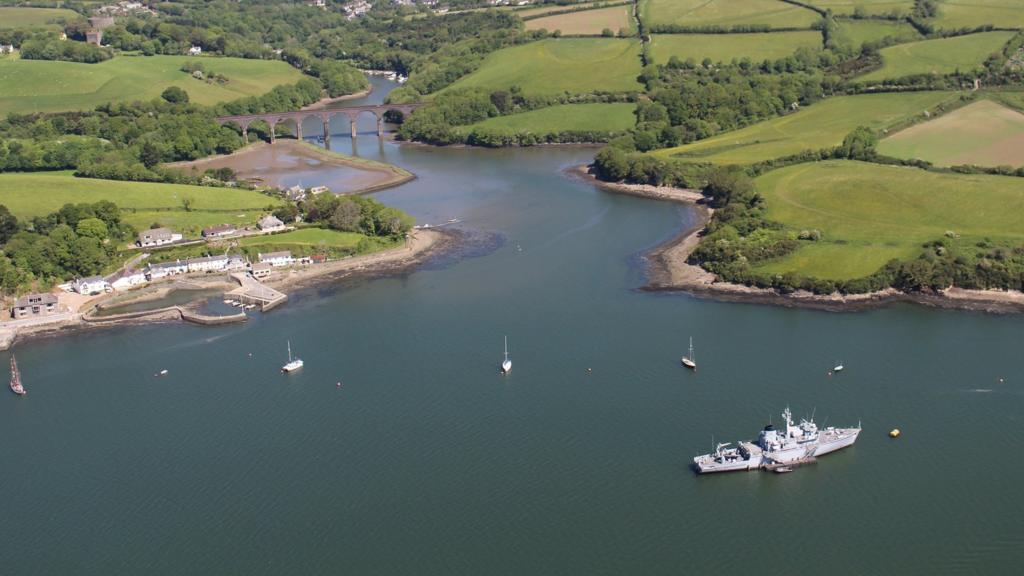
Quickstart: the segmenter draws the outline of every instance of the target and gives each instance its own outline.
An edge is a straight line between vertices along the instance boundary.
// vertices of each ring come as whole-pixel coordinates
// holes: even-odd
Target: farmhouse
[[[87,43],[96,45],[97,46],[101,46],[103,34],[102,30],[96,29],[91,29],[86,31],[86,39]]]
[[[9,44],[4,44],[0,45],[0,54],[9,54],[13,53],[14,49],[13,45]]]
[[[199,46],[194,46],[194,45],[190,47],[188,51],[188,55],[193,56],[197,56],[202,54],[202,48]]]
[[[281,231],[285,229],[284,223],[273,215],[268,215],[258,221],[257,225],[260,230],[266,232],[272,232]]]
[[[160,246],[182,240],[182,235],[174,232],[168,228],[157,228],[143,231],[138,234],[138,239],[135,243],[140,247]]]
[[[58,300],[56,296],[49,293],[43,294],[29,294],[17,300],[11,310],[12,318],[18,319],[28,317],[45,316],[54,314],[58,312]]]
[[[111,288],[110,284],[101,276],[95,276],[76,280],[73,283],[74,290],[79,294],[88,295],[98,294],[106,291]]]
[[[261,279],[266,277],[270,275],[272,271],[272,266],[267,263],[253,263],[251,269],[251,273],[253,277],[257,279]]]
[[[155,264],[148,264],[145,274],[148,279],[152,280],[184,273],[188,272],[188,264],[179,260],[172,262],[167,262]]]
[[[187,272],[208,272],[226,269],[229,259],[227,255],[215,255],[210,256],[186,259]]]
[[[265,263],[275,267],[288,265],[293,263],[295,260],[292,256],[290,251],[278,251],[280,252],[264,253],[258,253],[258,257],[259,263]]]
[[[228,236],[237,232],[237,230],[233,225],[227,224],[224,224],[213,227],[202,229],[202,238],[215,238]]]

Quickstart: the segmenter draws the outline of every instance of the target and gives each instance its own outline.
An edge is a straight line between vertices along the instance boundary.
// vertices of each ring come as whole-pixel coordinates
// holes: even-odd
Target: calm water
[[[83,337],[41,340],[17,346],[29,396],[0,395],[0,468],[5,494],[0,514],[0,572],[6,574],[613,574],[748,573],[765,570],[838,574],[1012,574],[1024,559],[1024,498],[1017,485],[1023,472],[1024,378],[1019,369],[1022,318],[902,306],[845,314],[715,302],[679,295],[644,293],[641,253],[674,234],[691,217],[685,207],[604,193],[559,173],[590,158],[588,149],[449,150],[379,144],[369,136],[357,143],[361,154],[402,164],[421,178],[376,196],[431,223],[458,217],[472,240],[463,251],[402,275],[295,293],[288,305],[240,326],[209,328],[180,324],[110,329]],[[749,437],[787,405],[830,425],[864,424],[858,445],[786,476],[752,472],[697,478],[687,464],[713,442]],[[286,338],[307,364],[300,374],[281,376]],[[692,334],[701,371],[690,374],[677,364]],[[516,368],[508,378],[496,374],[506,333]],[[838,378],[824,374],[839,359],[848,367]],[[885,436],[896,425],[904,431],[897,442]]]

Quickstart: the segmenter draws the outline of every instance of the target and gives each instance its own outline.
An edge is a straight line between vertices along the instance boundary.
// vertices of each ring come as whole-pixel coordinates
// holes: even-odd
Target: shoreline
[[[774,290],[718,281],[713,273],[687,262],[688,257],[696,247],[702,234],[714,211],[703,203],[703,196],[695,190],[655,186],[604,182],[597,179],[587,165],[568,168],[567,173],[611,192],[688,204],[697,210],[698,222],[681,230],[676,236],[648,251],[643,257],[647,264],[647,283],[639,290],[650,292],[683,292],[720,301],[798,307],[830,311],[860,311],[897,303],[912,303],[932,307],[996,313],[1024,313],[1024,292],[1012,292],[997,290],[972,290],[953,287],[938,293],[905,293],[892,288],[870,293],[845,295],[841,294],[822,295],[800,290],[790,294],[783,294]]]
[[[416,178],[416,175],[397,166],[334,152],[304,141],[282,138],[271,144],[261,141],[252,143],[230,154],[215,155],[191,161],[163,164],[165,168],[202,171],[214,164],[225,164],[241,175],[247,170],[247,166],[240,165],[247,162],[250,156],[271,150],[278,150],[337,166],[342,166],[380,175],[374,183],[348,191],[335,193],[363,195],[400,185]]]
[[[332,103],[340,102],[362,98],[371,94],[373,89],[372,84],[370,87],[364,90],[348,95],[336,97],[325,97],[300,109],[302,111],[319,110],[324,109]]]
[[[283,271],[261,283],[277,289],[297,290],[327,284],[351,277],[371,277],[410,270],[428,259],[456,247],[459,240],[457,233],[435,229],[416,229],[411,232],[408,244],[368,254]],[[107,299],[90,306],[89,310],[77,311],[75,316],[63,321],[14,329],[8,346],[38,338],[76,335],[88,330],[188,321],[185,316],[201,317],[200,302],[194,300],[145,311],[129,312],[126,317],[114,317],[108,320],[90,314],[105,304]],[[229,290],[234,286],[222,278],[196,284],[196,288],[183,288],[182,284],[190,280],[186,278],[176,280],[154,291],[127,298],[115,306],[131,305],[160,299],[177,290],[192,290],[202,292],[215,288]],[[199,324],[218,325],[222,323],[215,320]],[[232,316],[224,315],[209,318],[226,319]]]

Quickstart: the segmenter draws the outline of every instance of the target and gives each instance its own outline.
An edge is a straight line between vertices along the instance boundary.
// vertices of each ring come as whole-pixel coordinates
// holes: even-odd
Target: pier
[[[245,304],[254,304],[262,311],[268,311],[287,301],[287,295],[274,289],[264,285],[251,276],[245,273],[234,273],[230,275],[241,285],[232,291],[225,293],[225,297],[238,300]]]

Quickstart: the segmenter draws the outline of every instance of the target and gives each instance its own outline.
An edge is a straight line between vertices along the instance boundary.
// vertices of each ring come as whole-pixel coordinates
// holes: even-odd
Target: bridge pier
[[[325,145],[329,150],[330,144],[330,125],[328,119],[322,119],[323,125],[323,137]]]
[[[302,125],[301,119],[297,118],[295,119],[296,129],[296,136],[297,140],[301,141],[303,140]]]
[[[357,124],[355,119],[349,118],[350,124],[350,135],[353,140],[355,140],[357,136]]]
[[[244,145],[248,145],[248,136],[247,125],[243,126],[241,131]]]
[[[383,137],[384,133],[384,127],[383,116],[377,115],[377,133],[378,137]]]
[[[269,124],[270,134],[270,143],[272,144],[276,142],[276,136],[275,127],[276,123],[267,123]]]

